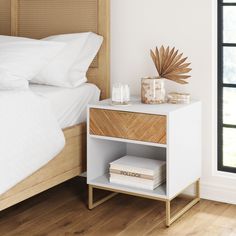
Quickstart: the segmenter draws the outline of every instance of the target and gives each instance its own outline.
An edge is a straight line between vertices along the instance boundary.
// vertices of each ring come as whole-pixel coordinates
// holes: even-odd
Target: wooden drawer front
[[[166,116],[152,115],[148,114],[127,112],[100,109],[90,108],[90,134],[94,135],[114,137],[135,140],[157,143],[166,144]]]

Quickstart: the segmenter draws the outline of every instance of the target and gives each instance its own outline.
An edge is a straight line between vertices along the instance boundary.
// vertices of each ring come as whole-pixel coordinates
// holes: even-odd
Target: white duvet
[[[64,136],[55,117],[53,115],[48,100],[36,95],[30,91],[1,91],[0,94],[0,195],[2,194],[46,164],[58,154],[63,148],[65,144]]]

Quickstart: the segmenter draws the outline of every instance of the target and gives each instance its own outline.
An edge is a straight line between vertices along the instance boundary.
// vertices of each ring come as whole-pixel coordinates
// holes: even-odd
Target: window
[[[218,170],[223,171],[232,172],[236,173],[236,0],[218,0]]]

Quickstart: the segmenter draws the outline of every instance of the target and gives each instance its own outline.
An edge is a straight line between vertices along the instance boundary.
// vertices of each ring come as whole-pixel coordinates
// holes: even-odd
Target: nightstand
[[[133,99],[132,104],[128,106],[112,106],[110,100],[104,100],[95,105],[88,106],[87,162],[87,182],[89,186],[89,208],[91,209],[99,205],[112,197],[118,193],[128,194],[161,201],[166,202],[166,225],[169,226],[177,219],[200,200],[199,185],[199,181],[201,173],[201,102],[197,101],[193,101],[189,104],[179,105],[170,104],[150,105],[143,104],[137,99]],[[141,156],[147,158],[154,158],[166,161],[166,182],[152,191],[146,190],[110,183],[108,173],[109,167],[109,163],[125,155],[130,155]],[[195,194],[193,200],[180,211],[171,217],[170,211],[171,205],[171,201],[191,185],[195,185]],[[97,189],[110,190],[112,194],[96,202],[93,201],[93,189]]]

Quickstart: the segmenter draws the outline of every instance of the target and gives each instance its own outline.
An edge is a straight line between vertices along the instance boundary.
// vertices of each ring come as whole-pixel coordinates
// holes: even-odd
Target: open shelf
[[[148,190],[137,188],[111,183],[109,181],[109,174],[105,174],[105,175],[99,177],[93,180],[89,181],[88,185],[89,184],[94,186],[97,188],[123,193],[131,194],[149,198],[157,198],[165,200],[167,199],[166,190],[166,183],[164,183],[153,190]]]

